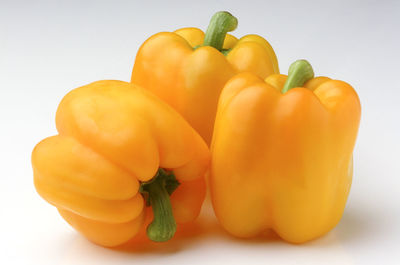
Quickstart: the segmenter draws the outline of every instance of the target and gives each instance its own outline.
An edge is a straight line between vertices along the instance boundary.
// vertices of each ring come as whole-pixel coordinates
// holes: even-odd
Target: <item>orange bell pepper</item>
[[[313,70],[305,60],[299,60],[290,67],[288,77],[281,75],[270,75],[265,81],[250,73],[241,73],[234,77],[226,84],[220,97],[211,150],[212,154],[210,178],[211,193],[214,210],[219,221],[226,230],[233,235],[246,238],[256,236],[272,229],[284,240],[295,243],[301,243],[319,237],[335,227],[341,218],[350,189],[353,171],[352,154],[358,130],[361,112],[359,99],[354,89],[347,83],[325,77],[313,78]]]
[[[193,221],[198,215],[205,196],[205,184],[204,175],[208,167],[209,153],[207,146],[201,138],[178,113],[146,90],[122,81],[99,81],[76,89],[67,94],[58,107],[56,118],[57,129],[59,134],[43,140],[33,149],[32,160],[35,186],[39,194],[47,201],[57,207],[63,218],[77,230],[93,242],[105,246],[116,246],[128,241],[135,236],[144,224],[145,204],[151,207],[154,214],[153,222],[147,227],[147,234],[150,239],[156,241],[166,241],[174,235],[177,224]]]
[[[227,32],[235,30],[237,23],[237,19],[227,12],[218,12],[212,18],[209,26],[205,34],[198,28],[188,28],[180,29],[174,32],[162,32],[154,35],[144,42],[138,51],[132,73],[131,81],[151,91],[178,111],[203,138],[206,142],[210,143],[213,129],[218,100],[221,91],[226,82],[237,72],[250,71],[263,78],[273,74],[279,73],[277,58],[270,44],[262,37],[255,35],[247,35],[238,40]]]

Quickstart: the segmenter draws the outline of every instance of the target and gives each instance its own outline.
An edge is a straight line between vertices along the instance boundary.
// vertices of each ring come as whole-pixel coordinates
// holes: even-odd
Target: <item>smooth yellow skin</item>
[[[280,91],[287,77],[283,75],[271,75],[265,81],[251,73],[242,73],[237,75],[226,84],[220,98],[211,149],[212,155],[210,183],[213,206],[217,217],[222,226],[233,235],[246,238],[254,237],[272,229],[284,240],[294,243],[301,243],[318,237],[330,231],[340,220],[346,203],[352,180],[352,154],[359,125],[361,109],[359,99],[353,88],[347,83],[325,77],[317,77],[306,83],[304,87],[293,88],[283,95]]]
[[[208,147],[201,138],[179,114],[166,104],[146,90],[126,82],[118,81],[99,81],[73,90],[64,97],[57,110],[56,120],[58,135],[44,139],[33,149],[32,158],[35,186],[39,194],[50,203],[57,207],[62,217],[76,229],[92,241],[103,246],[114,246],[122,244],[134,237],[144,225],[145,207],[143,197],[138,191],[141,182],[151,180],[160,167],[173,170],[181,185],[176,189],[170,198],[175,219],[178,224],[193,221],[198,215],[205,196],[205,186],[204,175],[208,167],[209,159]]]
[[[233,49],[225,56],[213,47],[205,46],[195,49],[193,48],[203,44],[204,34],[199,28],[184,28],[173,32],[164,32],[153,35],[142,45],[137,54],[132,73],[131,82],[148,89],[170,105],[180,113],[205,140],[209,144],[211,140],[219,95],[226,82],[238,72],[250,71],[263,78],[279,72],[276,56],[270,44],[260,36],[254,35],[248,35],[238,40],[234,36],[227,34],[224,43],[223,49]]]

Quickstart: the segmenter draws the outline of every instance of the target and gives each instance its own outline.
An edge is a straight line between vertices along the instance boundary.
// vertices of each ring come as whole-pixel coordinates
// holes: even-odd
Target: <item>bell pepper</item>
[[[323,235],[333,228],[341,218],[351,186],[353,170],[352,154],[358,130],[361,112],[359,99],[354,89],[345,82],[324,77],[313,78],[313,70],[307,61],[301,60],[291,65],[288,76],[282,75],[271,75],[265,81],[250,73],[239,73],[226,84],[220,97],[211,149],[211,161],[210,184],[213,207],[220,224],[232,235],[245,238],[253,237],[273,231],[286,241],[294,243],[302,243]]]
[[[147,227],[147,236],[154,241],[161,242],[170,239],[174,234],[178,224],[191,222],[198,216],[205,194],[205,184],[204,175],[208,168],[209,158],[208,148],[202,139],[177,112],[148,91],[126,82],[118,81],[99,81],[76,89],[67,94],[60,103],[56,116],[58,135],[44,139],[33,149],[32,158],[35,186],[39,194],[47,201],[58,208],[59,213],[68,223],[90,240],[100,245],[111,247],[127,242],[136,235],[144,224],[146,209],[151,208],[154,216],[152,223]]]
[[[151,91],[179,112],[205,140],[209,144],[211,140],[218,100],[221,91],[226,82],[236,73],[246,71],[253,72],[262,78],[279,73],[277,58],[270,44],[262,37],[255,35],[247,35],[238,40],[226,32],[233,31],[237,26],[237,19],[227,12],[218,12],[212,18],[205,34],[198,28],[185,28],[172,32],[162,32],[154,35],[144,42],[137,53],[132,73],[131,82],[141,86]]]

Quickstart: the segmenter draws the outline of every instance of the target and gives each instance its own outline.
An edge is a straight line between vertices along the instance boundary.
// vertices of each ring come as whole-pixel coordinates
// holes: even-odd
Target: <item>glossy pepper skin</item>
[[[271,229],[287,242],[300,243],[314,239],[328,232],[338,223],[342,215],[351,186],[353,170],[352,154],[359,125],[361,109],[359,99],[354,89],[345,82],[324,77],[313,78],[305,83],[304,87],[297,85],[285,93],[280,92],[287,81],[286,75],[271,75],[265,81],[250,73],[241,73],[232,78],[226,85],[220,97],[211,151],[212,155],[210,182],[213,206],[217,217],[222,226],[234,236],[246,238],[258,236]]]
[[[47,201],[57,207],[62,217],[71,225],[90,240],[100,245],[111,247],[122,244],[134,237],[144,225],[145,213],[145,199],[140,190],[160,172],[167,173],[160,168],[171,170],[180,184],[172,194],[165,206],[172,205],[173,217],[178,224],[193,221],[198,215],[205,196],[205,186],[204,175],[209,163],[209,152],[207,146],[201,138],[177,112],[146,90],[126,82],[118,81],[98,81],[71,91],[62,100],[57,110],[56,121],[58,135],[44,139],[33,149],[32,158],[35,186],[39,194]],[[157,238],[164,241],[170,238]]]
[[[226,82],[237,72],[249,71],[256,74],[262,78],[279,73],[277,58],[270,44],[262,37],[255,35],[247,35],[238,40],[233,36],[226,33],[235,29],[238,21],[230,14],[226,12],[218,12],[212,19],[206,34],[196,28],[185,28],[172,32],[162,32],[154,35],[144,42],[137,53],[132,73],[131,82],[139,85],[151,91],[179,112],[205,140],[209,144],[211,140],[218,100],[221,91]]]

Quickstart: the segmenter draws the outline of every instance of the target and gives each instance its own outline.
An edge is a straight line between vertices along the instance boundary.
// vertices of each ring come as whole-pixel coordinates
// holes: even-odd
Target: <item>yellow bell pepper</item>
[[[227,12],[218,12],[212,18],[209,26],[205,34],[198,28],[188,28],[180,29],[174,32],[162,32],[154,35],[144,42],[138,51],[132,73],[131,82],[141,86],[151,91],[178,111],[203,138],[206,142],[210,144],[218,100],[221,91],[226,82],[237,72],[249,71],[256,74],[262,78],[279,73],[277,58],[270,44],[262,37],[255,35],[247,35],[238,40],[226,32],[233,31],[237,26],[237,19]]]
[[[33,149],[32,160],[35,188],[44,199],[58,208],[59,212],[68,223],[92,241],[103,246],[115,246],[126,242],[135,236],[144,224],[146,204],[150,206],[154,214],[153,222],[147,227],[147,236],[154,241],[165,241],[171,238],[176,230],[176,223],[186,223],[194,220],[198,215],[205,196],[205,184],[204,175],[208,167],[209,159],[208,147],[201,138],[180,115],[166,104],[146,90],[123,81],[98,81],[71,91],[64,97],[57,110],[56,123],[59,134],[43,140]]]
[[[354,89],[347,83],[325,77],[313,78],[313,71],[309,63],[301,59],[290,66],[288,77],[281,75],[270,75],[265,81],[250,73],[242,73],[235,76],[226,84],[220,97],[211,150],[212,154],[210,178],[211,193],[214,210],[221,225],[232,235],[245,238],[256,236],[272,230],[285,240],[294,243],[301,243],[318,237],[328,232],[338,223],[342,216],[351,185],[353,169],[352,154],[358,130],[361,112],[359,99]]]

